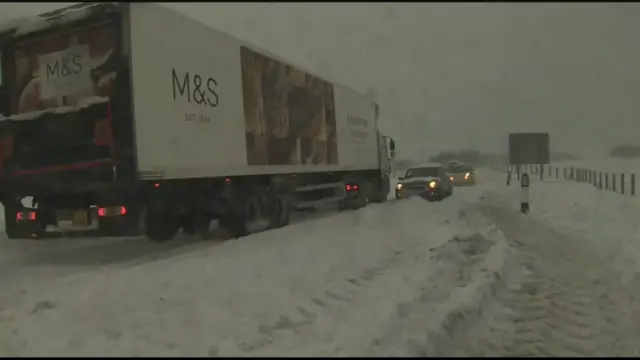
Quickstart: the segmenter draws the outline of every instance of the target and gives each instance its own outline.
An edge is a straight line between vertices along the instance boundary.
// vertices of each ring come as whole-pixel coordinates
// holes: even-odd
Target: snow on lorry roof
[[[0,23],[0,34],[12,31],[14,37],[22,36],[58,25],[68,23],[88,17],[94,12],[104,9],[114,9],[120,2],[104,2],[100,3],[92,2],[88,2],[74,5],[34,16],[21,17],[7,20]],[[167,6],[171,10],[181,14],[202,23],[218,32],[222,33],[235,39],[247,45],[253,50],[258,52],[273,59],[306,72],[323,80],[331,83],[335,86],[343,86],[358,93],[363,96],[368,97],[365,92],[352,86],[344,85],[327,76],[318,74],[317,72],[299,64],[294,64],[283,58],[273,52],[251,43],[246,40],[215,27],[205,21],[184,13],[176,8]],[[170,4],[156,3],[161,6],[165,6]],[[373,98],[371,100],[378,105]]]
[[[114,2],[105,2],[101,3],[91,2],[81,3],[33,16],[14,18],[0,23],[0,33],[13,31],[13,36],[21,36],[46,29],[50,27],[75,21],[89,16],[95,11],[99,9],[105,9],[118,3]]]
[[[0,122],[9,120],[18,121],[23,121],[34,120],[45,114],[65,114],[75,112],[94,105],[110,101],[108,97],[102,97],[94,96],[82,99],[79,104],[72,106],[64,106],[42,110],[32,111],[24,113],[12,115],[7,117],[0,116]]]

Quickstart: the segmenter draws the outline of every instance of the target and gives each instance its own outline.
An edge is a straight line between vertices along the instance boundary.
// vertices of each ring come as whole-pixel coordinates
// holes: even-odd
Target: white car
[[[441,200],[453,194],[453,186],[451,181],[443,166],[436,164],[433,165],[429,165],[414,167],[407,170],[404,176],[400,177],[395,190],[395,195],[396,199],[406,198],[414,195],[418,195],[424,197],[428,200]]]

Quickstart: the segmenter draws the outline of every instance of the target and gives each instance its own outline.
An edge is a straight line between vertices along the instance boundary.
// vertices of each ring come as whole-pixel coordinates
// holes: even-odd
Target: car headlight
[[[468,173],[465,174],[464,178],[467,179],[472,175],[468,172]]]
[[[434,181],[432,181],[428,184],[429,188],[434,189],[437,187],[437,183]]]
[[[403,187],[403,185],[399,183],[399,184],[396,185],[396,189],[399,190],[401,190]]]

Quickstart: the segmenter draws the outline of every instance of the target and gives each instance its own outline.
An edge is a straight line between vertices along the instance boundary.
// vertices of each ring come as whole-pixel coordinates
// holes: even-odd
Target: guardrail
[[[624,195],[636,196],[636,177],[635,173],[614,172],[608,172],[572,166],[537,165],[529,164],[524,164],[520,166],[521,172],[527,172],[531,175],[542,175],[541,179],[547,178],[564,179],[564,180],[590,184],[600,190],[612,191]],[[516,173],[515,167],[504,164],[494,164],[492,167],[493,170],[506,174],[510,166],[514,177]]]

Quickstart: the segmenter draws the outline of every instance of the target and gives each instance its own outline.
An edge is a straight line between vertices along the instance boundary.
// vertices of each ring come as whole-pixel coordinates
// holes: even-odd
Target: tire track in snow
[[[519,270],[508,275],[493,290],[493,298],[483,303],[477,315],[468,314],[452,329],[445,345],[439,345],[431,351],[434,355],[491,356],[594,356],[637,355],[640,347],[635,329],[637,321],[635,297],[620,284],[619,278],[588,244],[585,239],[566,236],[532,217],[493,208],[482,208],[483,212],[497,223],[506,235],[514,252],[510,265]]]
[[[399,304],[397,313],[385,325],[380,337],[376,338],[369,347],[359,354],[369,357],[396,357],[431,356],[438,353],[439,345],[446,343],[446,338],[456,331],[456,326],[467,313],[474,313],[482,297],[499,276],[498,271],[502,269],[506,249],[506,245],[493,224],[476,211],[460,211],[460,217],[465,220],[472,232],[462,237],[455,237],[439,247],[431,249],[432,258],[443,260],[438,268],[422,285],[421,290],[416,297],[405,303]]]
[[[262,327],[257,335],[261,340],[256,345],[242,350],[246,354],[250,352],[252,356],[280,356],[286,348],[289,355],[300,356],[342,356],[357,355],[362,348],[376,342],[380,324],[397,312],[401,318],[406,315],[407,307],[398,299],[405,299],[407,288],[411,288],[410,295],[414,296],[417,291],[406,282],[421,284],[430,276],[430,263],[435,253],[430,252],[422,232],[413,233],[407,229],[401,239],[389,243],[389,247],[367,266],[344,277],[313,296],[310,301],[297,304],[315,316],[313,320],[286,328]],[[457,205],[453,204],[427,204],[425,209],[444,205],[444,214],[450,213],[447,220],[441,216],[428,219],[436,229],[442,226],[456,228],[460,218]],[[450,282],[459,285],[469,280],[467,269],[455,267],[451,271],[453,277],[457,277],[459,281],[451,280]],[[375,223],[401,227],[408,224],[391,222],[386,213],[376,213],[372,219]],[[467,244],[465,240],[455,237],[444,244]],[[424,288],[420,296],[428,296],[431,289]],[[469,245],[485,245],[480,241],[470,241]],[[486,248],[477,250],[484,253]],[[423,200],[414,199],[418,203]],[[473,258],[474,254],[468,254]],[[416,263],[422,266],[416,267]]]

